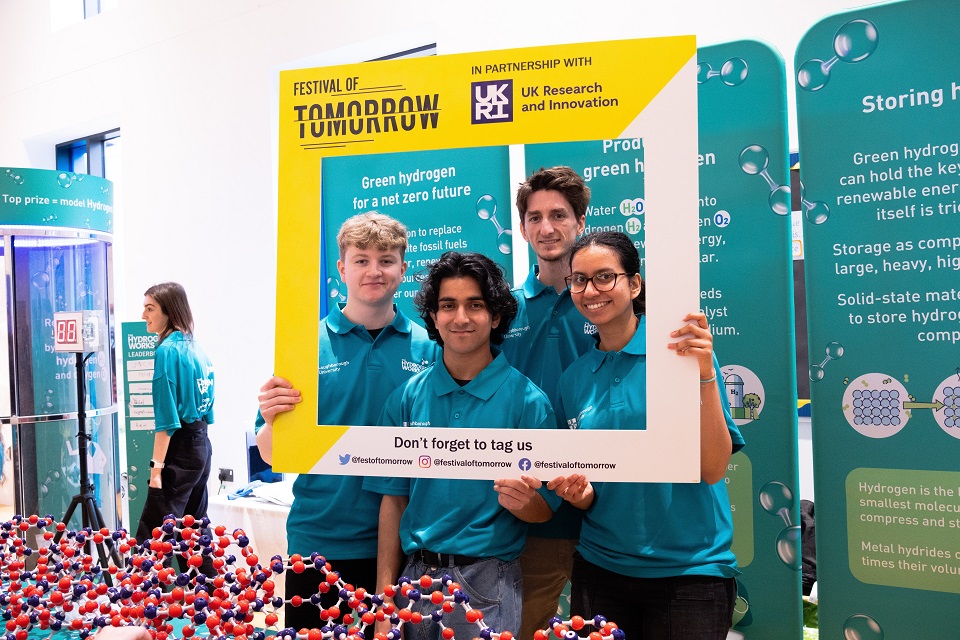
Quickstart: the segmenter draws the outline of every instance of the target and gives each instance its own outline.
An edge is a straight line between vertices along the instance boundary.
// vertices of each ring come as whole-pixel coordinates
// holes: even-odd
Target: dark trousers
[[[212,447],[207,434],[206,422],[199,421],[191,424],[184,424],[172,434],[161,474],[161,489],[150,487],[136,534],[137,541],[143,543],[151,539],[153,529],[162,525],[164,517],[171,514],[179,518],[185,515],[192,515],[199,520],[207,515],[208,498],[207,485],[211,469]],[[208,576],[216,576],[211,556],[205,556],[201,571]],[[186,560],[178,556],[178,563],[182,572],[187,569]],[[210,535],[209,528],[202,532]],[[197,554],[202,550],[196,549]]]
[[[314,568],[307,568],[303,573],[297,574],[290,569],[285,570],[285,589],[284,594],[287,601],[283,608],[284,618],[284,626],[297,630],[319,628],[329,623],[321,621],[319,608],[310,603],[310,597],[318,593],[318,587],[325,579],[321,571]],[[376,558],[346,560],[328,560],[333,570],[339,573],[342,579],[356,589],[362,587],[371,594],[376,592]],[[320,605],[324,610],[335,606],[340,595],[334,587],[327,593],[321,594]],[[353,615],[355,623],[359,623],[358,617],[345,601],[340,604],[341,617],[349,613]],[[302,596],[304,603],[298,607],[293,607],[288,601],[295,595]],[[369,625],[365,632],[367,640],[373,639],[373,625]]]
[[[683,576],[647,579],[630,577],[606,570],[583,559],[578,552],[575,556],[571,584],[571,613],[589,619],[598,614],[617,624],[625,632],[627,640],[724,640],[732,624],[733,607],[736,594],[735,579],[706,576]]]

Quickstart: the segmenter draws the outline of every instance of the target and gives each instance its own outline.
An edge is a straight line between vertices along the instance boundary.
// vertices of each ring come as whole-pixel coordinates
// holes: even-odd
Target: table
[[[249,498],[238,498],[230,501],[225,494],[209,497],[207,514],[213,526],[224,525],[229,532],[239,527],[245,531],[251,546],[260,559],[260,563],[266,565],[273,555],[282,555],[285,559],[287,550],[286,531],[286,519],[291,507]],[[240,558],[240,550],[234,544],[227,551]],[[277,580],[278,595],[283,596],[283,580]]]

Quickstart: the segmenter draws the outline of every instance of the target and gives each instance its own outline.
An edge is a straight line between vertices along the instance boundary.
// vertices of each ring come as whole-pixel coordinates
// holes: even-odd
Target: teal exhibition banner
[[[826,638],[960,638],[960,404],[960,71],[960,11],[955,0],[916,0],[878,5],[828,17],[810,29],[796,51],[798,113],[809,319],[809,344],[817,524],[820,630]]]
[[[124,423],[127,458],[127,491],[129,520],[128,529],[135,531],[146,499],[150,475],[149,463],[153,453],[154,433],[154,414],[152,392],[152,383],[157,335],[148,332],[144,321],[122,322],[121,360],[123,373],[123,396],[125,400],[125,419]]]
[[[400,220],[408,228],[407,270],[397,295],[397,306],[409,317],[419,322],[412,300],[419,287],[417,276],[449,250],[481,252],[504,267],[508,282],[513,280],[512,242],[508,146],[462,149],[422,151],[327,158],[322,164],[323,267],[325,290],[321,291],[321,298],[327,305],[346,302],[346,289],[337,272],[338,253],[336,235],[341,224],[352,215],[375,210]]]
[[[40,169],[0,167],[0,221],[3,225],[66,227],[113,233],[113,202],[112,183],[105,179],[78,173]]]
[[[787,142],[786,82],[783,58],[767,45],[753,41],[739,41],[698,49],[701,287],[701,310],[708,316],[732,414],[746,441],[744,449],[731,458],[726,478],[735,529],[733,546],[740,568],[734,632],[738,637],[772,640],[802,637],[796,381],[792,279],[790,202]]]

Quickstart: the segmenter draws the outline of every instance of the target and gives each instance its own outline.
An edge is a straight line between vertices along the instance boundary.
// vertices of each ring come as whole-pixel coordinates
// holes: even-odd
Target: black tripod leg
[[[94,543],[97,550],[99,564],[103,571],[104,579],[108,586],[113,586],[113,580],[108,570],[109,566],[109,559],[112,558],[116,567],[120,568],[121,565],[119,555],[113,544],[112,537],[106,536],[103,542],[98,543]],[[98,534],[101,529],[105,528],[105,522],[94,497],[92,494],[87,494],[83,499],[84,510],[89,521],[99,526],[92,528],[92,536]],[[109,547],[109,558],[107,551]]]
[[[77,495],[73,496],[70,504],[62,521],[65,525],[69,526],[69,523],[77,507],[83,503],[83,497],[82,493]],[[58,531],[55,535],[53,540],[56,544],[60,540],[66,531]]]
[[[93,507],[93,511],[94,521],[98,530],[107,529],[105,521],[101,511],[97,503],[91,496],[91,503]],[[105,541],[107,548],[109,548],[111,557],[118,568],[121,568],[121,561],[116,546],[115,542],[111,536],[107,535]]]

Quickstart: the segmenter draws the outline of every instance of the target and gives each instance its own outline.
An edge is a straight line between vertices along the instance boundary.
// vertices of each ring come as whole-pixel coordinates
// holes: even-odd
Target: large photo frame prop
[[[596,480],[699,482],[699,411],[696,363],[667,350],[669,335],[698,304],[696,41],[688,36],[518,49],[287,71],[280,74],[279,201],[275,369],[303,393],[302,409],[277,417],[274,427],[274,464],[278,471],[487,479],[530,473],[545,478],[581,471]],[[435,150],[472,150],[511,145],[642,138],[646,169],[642,178],[646,248],[648,365],[658,373],[648,381],[648,428],[636,431],[593,431],[489,429],[485,430],[420,428],[317,424],[317,355],[321,294],[329,291],[322,279],[322,247],[336,252],[335,243],[324,230],[324,216],[345,214],[324,211],[324,182],[335,180],[322,166],[327,158]],[[435,451],[412,445],[436,440],[483,442],[488,446]],[[432,220],[428,228],[457,227],[457,220]],[[442,457],[447,464],[421,465],[424,456]]]

